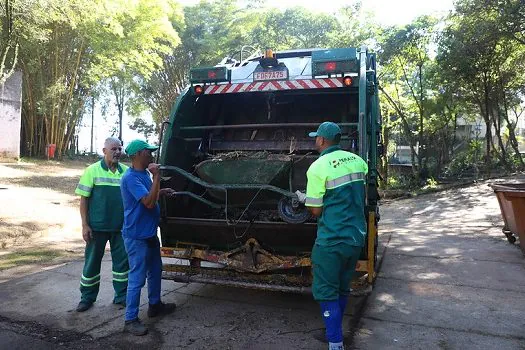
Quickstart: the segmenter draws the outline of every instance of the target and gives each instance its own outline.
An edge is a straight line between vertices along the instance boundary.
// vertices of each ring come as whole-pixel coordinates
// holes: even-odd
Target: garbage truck
[[[360,156],[368,162],[369,170],[366,180],[366,203],[367,239],[358,262],[352,288],[353,294],[368,293],[373,283],[377,261],[378,189],[377,161],[381,155],[380,114],[375,54],[363,48],[310,49],[275,52],[268,50],[242,60],[227,58],[215,66],[190,69],[190,84],[176,100],[168,121],[163,124],[160,136],[161,187],[170,187],[176,191],[175,198],[162,198],[160,228],[163,262],[163,278],[181,282],[193,282],[291,292],[309,292],[312,281],[310,254],[316,238],[316,220],[299,201],[295,192],[306,190],[306,170],[317,158],[315,140],[307,135],[325,121],[334,121],[342,128],[341,147]]]

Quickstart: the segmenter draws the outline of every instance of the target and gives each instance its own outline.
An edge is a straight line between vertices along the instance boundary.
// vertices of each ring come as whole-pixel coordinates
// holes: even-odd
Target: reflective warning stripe
[[[282,90],[307,89],[318,89],[339,88],[344,87],[343,82],[343,78],[321,78],[317,79],[308,79],[286,80],[258,82],[244,83],[209,85],[204,87],[204,95],[217,94],[237,93],[244,92],[273,91]]]
[[[323,204],[323,198],[320,198],[306,197],[305,204],[307,206],[322,206]]]
[[[128,274],[130,270],[123,272],[119,273],[119,272],[112,271],[113,275],[123,276],[124,275],[128,275]]]
[[[357,173],[347,174],[338,178],[331,180],[327,180],[325,184],[325,188],[328,189],[332,189],[343,185],[352,182],[365,179],[365,174],[360,172],[361,173]]]
[[[125,272],[118,272],[112,271],[113,277],[113,281],[122,282],[127,282],[128,280],[128,276],[129,270]]]
[[[99,177],[95,177],[93,180],[95,185],[106,184],[120,184],[120,179],[112,178]]]
[[[92,187],[90,187],[80,184],[78,184],[77,186],[77,190],[78,189],[85,192],[90,193],[92,191]]]
[[[89,281],[91,281],[97,278],[100,278],[100,274],[97,275],[93,277],[86,277],[82,274],[81,278],[84,280]]]
[[[111,280],[118,282],[127,282],[128,280],[128,278],[118,279],[119,278],[114,278]]]
[[[83,283],[81,280],[80,284],[85,287],[89,287],[94,286],[100,283],[100,280],[97,281],[93,283],[87,284],[89,283]]]
[[[89,287],[94,286],[100,283],[100,274],[97,275],[93,277],[87,277],[82,274],[80,284],[82,285],[80,286]]]

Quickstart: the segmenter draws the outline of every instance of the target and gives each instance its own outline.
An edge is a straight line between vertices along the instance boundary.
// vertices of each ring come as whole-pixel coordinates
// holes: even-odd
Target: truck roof
[[[204,83],[203,94],[215,94],[267,91],[305,89],[344,88],[342,73],[331,75],[321,73],[317,70],[313,72],[313,64],[334,64],[345,61],[349,62],[354,60],[354,69],[358,64],[357,49],[353,48],[339,49],[309,48],[274,52],[273,56],[278,62],[277,68],[264,69],[265,72],[261,74],[261,62],[263,55],[254,55],[240,62],[227,57],[214,68],[222,67],[228,69],[228,79],[206,82],[206,78],[196,78],[192,83],[197,84]],[[350,76],[352,79],[358,75],[357,70],[348,69],[344,75],[346,77]],[[285,73],[276,73],[267,77],[266,74],[273,74],[271,69],[275,72],[285,70]],[[201,69],[206,75],[206,67]],[[356,88],[357,83],[350,83]],[[222,71],[223,78],[226,72]],[[215,73],[210,73],[215,77]]]

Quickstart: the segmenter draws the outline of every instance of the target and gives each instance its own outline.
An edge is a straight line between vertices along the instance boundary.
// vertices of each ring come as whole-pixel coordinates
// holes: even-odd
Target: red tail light
[[[194,88],[194,92],[197,96],[198,95],[202,94],[204,90],[202,86],[198,85],[197,84]]]
[[[336,62],[327,62],[326,64],[325,62],[325,67],[324,67],[326,71],[335,71],[337,67],[337,66]]]

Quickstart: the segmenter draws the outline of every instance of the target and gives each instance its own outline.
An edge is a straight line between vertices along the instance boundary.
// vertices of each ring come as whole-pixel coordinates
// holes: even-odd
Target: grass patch
[[[51,261],[55,259],[60,257],[64,257],[67,253],[59,250],[47,249],[29,249],[19,250],[3,254],[0,255],[0,271],[18,266],[30,264],[43,264]]]

